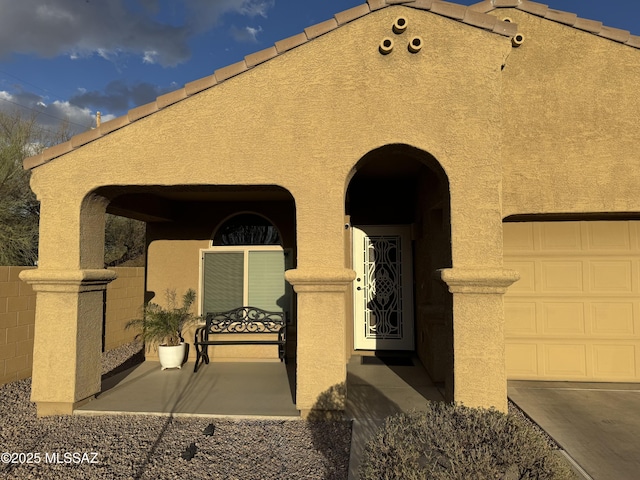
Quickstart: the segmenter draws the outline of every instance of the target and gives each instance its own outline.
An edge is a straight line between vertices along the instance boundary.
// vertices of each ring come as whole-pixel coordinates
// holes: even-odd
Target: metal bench
[[[206,314],[206,324],[197,328],[195,332],[195,339],[194,344],[197,356],[194,368],[194,374],[198,369],[202,361],[209,365],[208,346],[213,345],[278,345],[280,361],[285,361],[286,327],[286,314],[282,312],[271,312],[249,306],[236,308],[225,312],[210,312]],[[221,338],[228,334],[247,334],[264,336],[264,338],[241,339],[234,335],[230,338]],[[216,339],[209,339],[210,335],[216,335]]]

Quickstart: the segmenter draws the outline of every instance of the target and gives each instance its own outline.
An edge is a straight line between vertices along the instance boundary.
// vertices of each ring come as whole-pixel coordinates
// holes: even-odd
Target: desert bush
[[[575,475],[568,465],[556,455],[547,443],[530,425],[519,418],[490,409],[469,408],[461,405],[433,402],[428,404],[426,411],[399,414],[387,418],[384,424],[368,443],[363,454],[359,477],[363,480],[471,479],[480,480],[486,479],[515,480],[534,479],[545,480],[576,479]]]

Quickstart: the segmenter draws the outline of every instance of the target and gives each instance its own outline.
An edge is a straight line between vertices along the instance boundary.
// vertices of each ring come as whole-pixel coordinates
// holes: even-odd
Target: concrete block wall
[[[32,373],[34,328],[36,297],[35,293],[30,286],[19,279],[19,273],[23,270],[35,267],[13,266],[0,266],[0,385],[30,377]],[[114,268],[119,277],[106,288],[105,350],[111,350],[133,340],[135,333],[124,328],[128,321],[139,317],[144,299],[144,267]]]
[[[141,317],[144,300],[144,289],[145,267],[123,267],[114,269],[117,273],[118,277],[107,286],[106,310],[104,348],[106,352],[132,341],[137,333],[133,330],[128,330],[124,328],[128,321]]]
[[[21,281],[18,276],[22,270],[34,267],[0,266],[0,384],[4,384],[31,376],[33,356],[34,323],[35,315],[35,293],[29,285]]]

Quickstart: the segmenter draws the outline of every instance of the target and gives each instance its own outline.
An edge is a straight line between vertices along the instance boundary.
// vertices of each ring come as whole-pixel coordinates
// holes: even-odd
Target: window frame
[[[292,250],[289,248],[283,248],[282,245],[246,245],[224,246],[211,245],[207,248],[201,248],[199,252],[199,290],[200,292],[198,306],[198,315],[204,315],[204,303],[205,299],[204,290],[204,259],[206,254],[215,252],[224,253],[243,253],[243,302],[244,306],[248,306],[249,287],[249,253],[256,251],[283,251],[285,272],[289,268],[287,264],[291,256]],[[284,310],[287,314],[289,320],[291,310],[292,294],[289,300],[289,305]],[[287,289],[286,282],[283,277],[285,284],[285,289]]]

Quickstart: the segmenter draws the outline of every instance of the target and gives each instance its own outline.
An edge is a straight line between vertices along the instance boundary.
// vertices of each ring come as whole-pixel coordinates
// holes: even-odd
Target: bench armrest
[[[197,328],[196,328],[194,336],[195,338],[195,344],[202,342],[207,340],[208,336],[208,325],[204,325]]]

